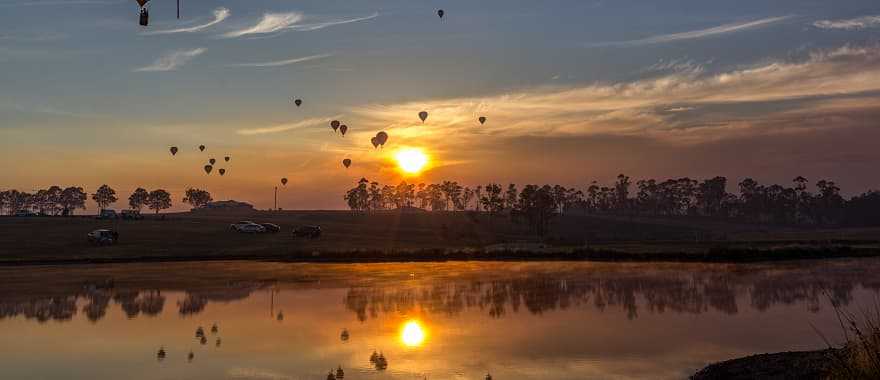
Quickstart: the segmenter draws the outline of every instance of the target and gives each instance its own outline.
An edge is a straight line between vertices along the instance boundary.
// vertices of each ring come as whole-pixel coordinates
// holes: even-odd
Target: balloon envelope
[[[345,135],[348,129],[347,125],[344,124],[340,126],[339,129],[343,136]]]
[[[487,119],[485,118],[487,117],[480,116],[482,117],[478,117],[480,118],[478,119],[481,125],[485,123]]]
[[[377,148],[379,144],[378,141],[377,137],[372,137],[371,140],[371,142],[375,149],[376,148]]]
[[[347,168],[351,165],[351,160],[347,158],[342,161],[343,165]]]
[[[204,172],[205,170],[206,174],[210,174],[213,168],[212,165],[205,165],[204,168]]]
[[[209,163],[212,165],[216,163],[216,160],[214,158],[210,158],[212,159],[209,159]]]
[[[230,156],[225,156],[224,159],[226,162],[229,162],[231,158]]]
[[[422,111],[419,113],[419,117],[423,123],[427,118],[428,116],[428,112],[424,111]]]
[[[376,138],[379,145],[383,145],[387,142],[388,138],[388,134],[386,132],[382,131],[382,132],[377,133]]]
[[[176,147],[172,147],[171,146],[170,151],[172,155],[176,155],[177,151],[178,153],[178,148]]]
[[[294,100],[294,102],[297,107],[301,106],[302,102],[302,100],[301,99],[298,99]]]
[[[286,178],[281,178],[281,183],[286,186],[287,182],[288,184],[288,179]]]
[[[218,170],[219,173],[222,177],[225,173],[227,171],[223,168],[222,168]]]
[[[438,16],[441,18],[443,17],[445,13],[444,10],[441,9],[437,11]]]
[[[204,145],[200,145],[199,148],[200,151],[204,151],[206,147]]]
[[[334,120],[330,122],[330,124],[331,128],[335,131],[339,128],[340,124],[341,123],[337,120]]]

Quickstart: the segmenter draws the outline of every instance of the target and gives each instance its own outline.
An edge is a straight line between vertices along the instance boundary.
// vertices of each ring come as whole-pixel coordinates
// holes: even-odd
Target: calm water
[[[824,345],[810,324],[834,338],[838,332],[831,299],[852,309],[875,304],[880,286],[880,260],[869,259],[793,264],[753,265],[542,263],[476,263],[333,265],[260,263],[156,264],[13,268],[0,268],[0,379],[325,379],[329,370],[342,366],[346,379],[483,379],[487,372],[497,379],[683,378],[710,362],[756,353],[820,348]],[[383,371],[370,361],[373,352],[381,353],[388,365]],[[204,340],[196,333],[202,327]]]

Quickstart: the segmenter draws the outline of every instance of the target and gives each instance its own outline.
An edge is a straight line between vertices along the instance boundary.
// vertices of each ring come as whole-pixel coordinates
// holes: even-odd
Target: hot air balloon
[[[437,11],[437,15],[442,19],[445,14],[444,10],[440,9]]]
[[[178,152],[178,148],[176,146],[172,146],[171,148],[170,146],[170,151],[173,156]]]
[[[288,184],[288,179],[286,178],[281,178],[281,181],[282,185],[286,186],[287,182]]]
[[[487,120],[486,117],[482,116],[478,119],[481,125],[483,125],[486,121]]]
[[[302,100],[300,99],[296,99],[295,98],[294,103],[297,107],[301,106],[302,102]]]
[[[348,129],[347,125],[344,124],[339,127],[339,129],[340,131],[343,136],[345,135]]]
[[[204,168],[204,172],[205,170],[206,174],[210,174],[213,168],[213,166],[211,165],[205,165]]]
[[[199,148],[199,150],[203,152],[206,148],[204,145],[201,145],[197,148]]]
[[[330,122],[330,125],[334,132],[339,128],[340,124],[341,123],[337,120],[334,120]]]
[[[194,358],[194,353],[191,351],[190,351],[187,357],[188,362],[191,362]]]
[[[231,158],[230,156],[225,156],[224,159],[226,162],[229,162]]]
[[[388,139],[388,135],[386,132],[382,131],[378,133],[377,133],[376,137],[378,144],[384,146]]]
[[[418,115],[422,122],[424,123],[428,116],[428,112],[424,111],[421,111]]]
[[[378,140],[376,137],[372,137],[371,140],[371,142],[375,149],[376,148],[379,146]]]
[[[226,170],[223,168],[219,169],[218,171],[221,176],[225,175]]]
[[[345,167],[348,168],[350,167],[352,160],[347,158],[342,161],[342,162]]]
[[[214,158],[210,158],[209,161],[210,164],[212,165],[216,163],[216,160]]]

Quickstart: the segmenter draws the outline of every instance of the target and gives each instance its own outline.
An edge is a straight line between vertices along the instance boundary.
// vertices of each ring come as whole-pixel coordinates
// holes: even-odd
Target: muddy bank
[[[722,380],[781,379],[826,379],[832,368],[833,361],[836,350],[832,349],[825,350],[792,352],[786,352],[767,354],[759,354],[712,364],[695,373],[690,379],[695,380]]]

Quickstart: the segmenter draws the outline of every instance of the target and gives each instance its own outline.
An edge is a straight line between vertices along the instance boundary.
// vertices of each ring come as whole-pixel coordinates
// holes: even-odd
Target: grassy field
[[[387,261],[467,259],[560,259],[729,261],[875,255],[880,249],[880,229],[810,230],[731,223],[700,219],[665,219],[567,215],[555,219],[548,236],[541,243],[524,224],[512,223],[507,217],[467,212],[448,213],[396,212],[353,213],[346,211],[256,211],[248,214],[200,213],[178,213],[132,221],[126,220],[108,221],[85,217],[34,217],[28,218],[0,217],[0,264],[51,262],[85,262],[213,259],[274,259],[302,261]],[[241,220],[276,223],[282,227],[282,233],[253,235],[230,232],[229,224]],[[119,245],[95,248],[86,242],[86,233],[98,228],[116,228],[120,234]],[[290,229],[303,225],[321,225],[324,235],[313,241],[292,239]]]

